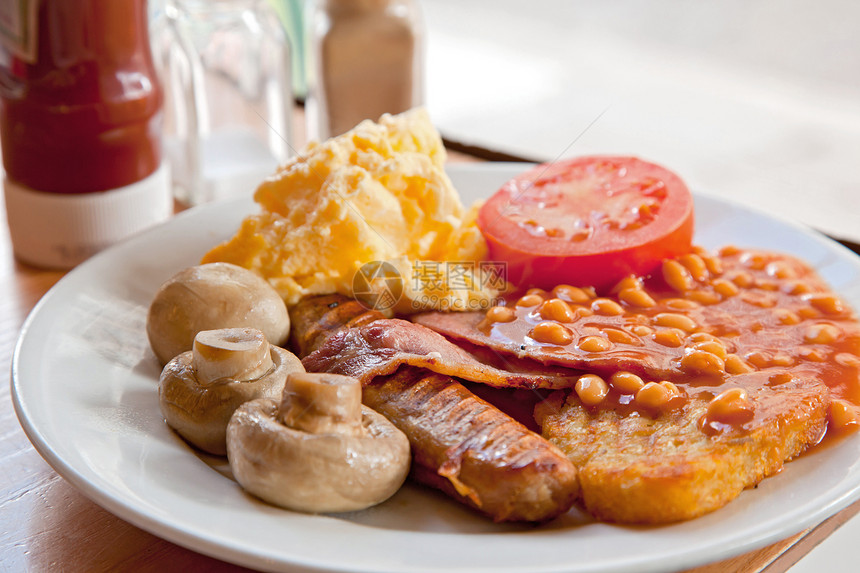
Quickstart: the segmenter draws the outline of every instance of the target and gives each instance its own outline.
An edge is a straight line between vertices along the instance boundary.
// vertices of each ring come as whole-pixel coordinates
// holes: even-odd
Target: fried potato
[[[581,497],[587,511],[600,520],[623,523],[658,524],[690,519],[720,508],[740,494],[746,488],[779,471],[784,464],[818,442],[826,429],[829,394],[826,386],[812,379],[795,377],[777,386],[767,384],[761,373],[737,376],[732,384],[746,389],[755,408],[755,418],[742,427],[726,426],[721,434],[709,435],[700,429],[701,418],[707,412],[711,394],[704,391],[688,400],[683,407],[654,418],[647,415],[627,415],[611,409],[590,409],[583,406],[574,392],[557,391],[535,408],[535,415],[545,437],[564,451],[580,471]]]

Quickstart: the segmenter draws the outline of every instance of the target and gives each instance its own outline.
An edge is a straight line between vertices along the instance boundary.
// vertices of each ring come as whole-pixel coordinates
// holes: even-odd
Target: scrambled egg
[[[246,218],[234,237],[205,254],[202,262],[228,262],[256,271],[270,282],[290,306],[306,295],[338,292],[352,296],[355,275],[366,262],[387,261],[400,275],[396,312],[411,312],[433,308],[471,310],[488,307],[497,293],[498,281],[479,263],[487,254],[486,244],[475,224],[476,207],[466,211],[444,170],[446,154],[440,137],[422,108],[395,116],[385,115],[376,123],[366,120],[347,133],[321,143],[313,142],[259,187],[253,197],[263,210]]]

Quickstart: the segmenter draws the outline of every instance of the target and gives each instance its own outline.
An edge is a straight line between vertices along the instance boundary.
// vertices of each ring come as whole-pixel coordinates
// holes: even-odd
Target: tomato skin
[[[560,284],[594,286],[599,290],[607,290],[628,274],[647,275],[656,270],[663,260],[690,252],[694,228],[693,199],[687,187],[677,175],[660,166],[631,157],[591,156],[540,165],[508,182],[481,207],[477,222],[488,244],[490,259],[507,263],[507,279],[519,288],[538,287],[548,289]],[[594,232],[585,239],[574,242],[568,237],[560,239],[533,235],[510,214],[514,211],[528,218],[528,224],[581,223],[612,202],[621,217],[635,217],[635,201],[650,201],[657,205],[656,213],[634,229],[606,229],[602,222],[613,217],[598,216]],[[548,192],[558,204],[545,207],[529,194]],[[649,198],[647,190],[659,187],[658,199]],[[640,187],[647,191],[637,193]]]

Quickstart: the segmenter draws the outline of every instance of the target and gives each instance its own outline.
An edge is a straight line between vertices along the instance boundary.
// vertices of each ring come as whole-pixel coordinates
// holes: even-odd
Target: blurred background
[[[731,0],[692,2],[673,0],[595,2],[584,0],[419,0],[417,4],[423,100],[440,132],[453,147],[467,146],[471,152],[541,161],[587,153],[630,153],[661,163],[678,172],[698,192],[715,194],[794,219],[841,238],[860,239],[852,213],[860,212],[860,196],[855,170],[860,153],[860,4],[847,0]],[[292,48],[292,90],[300,102],[306,99],[308,82],[314,82],[314,34],[320,34],[307,13],[327,3],[297,0],[269,0],[285,28]],[[295,146],[304,141],[307,125],[294,126]],[[151,0],[151,13],[162,12],[165,0]],[[310,136],[320,135],[311,116]]]
[[[860,160],[860,4],[846,0],[729,0],[697,2],[624,0],[609,2],[550,0],[526,3],[513,0],[426,0],[422,2],[428,34],[428,107],[445,138],[539,160],[589,153],[633,153],[663,164],[678,172],[695,191],[716,194],[800,220],[819,229],[856,240],[860,234],[854,213],[860,213],[860,186],[855,168]]]
[[[588,153],[632,153],[676,169],[695,190],[737,199],[747,204],[794,218],[840,237],[860,239],[860,234],[850,216],[834,216],[833,201],[838,200],[840,213],[860,212],[860,197],[855,170],[860,153],[860,4],[847,0],[731,0],[692,2],[673,0],[595,2],[586,0],[419,0],[420,26],[423,36],[424,101],[441,133],[450,142],[539,161]],[[268,0],[286,28],[293,52],[292,83],[295,96],[303,101],[313,77],[313,29],[307,20],[310,3],[299,0]],[[162,11],[165,0],[151,0],[151,13]],[[306,126],[295,126],[300,141]]]

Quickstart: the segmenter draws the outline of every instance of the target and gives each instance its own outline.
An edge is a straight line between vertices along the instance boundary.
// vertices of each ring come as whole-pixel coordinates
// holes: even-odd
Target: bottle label
[[[39,0],[0,0],[0,44],[13,55],[31,64],[36,62],[37,54],[37,14]]]

